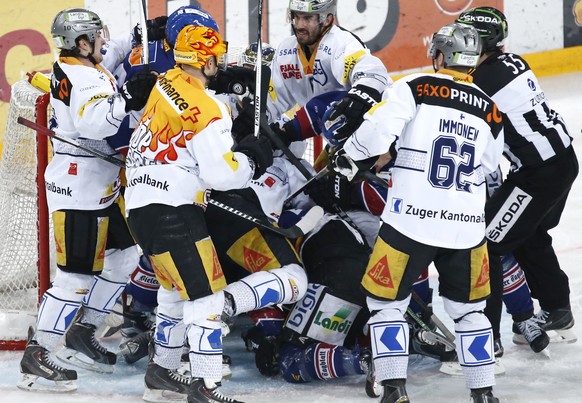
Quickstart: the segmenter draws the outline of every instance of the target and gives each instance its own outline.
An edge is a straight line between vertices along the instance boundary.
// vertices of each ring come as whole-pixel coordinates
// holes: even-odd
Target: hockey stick
[[[454,342],[456,337],[438,317],[434,313],[428,306],[422,298],[413,290],[411,294],[414,300],[420,307],[425,312],[430,314],[430,319],[434,322],[437,327],[450,342]]]
[[[140,20],[142,41],[142,45],[141,64],[147,66],[149,65],[149,44],[147,30],[147,9],[146,0],[141,0]]]
[[[320,179],[328,174],[330,170],[329,166],[326,166],[314,176],[306,182],[299,188],[285,199],[283,206],[284,204],[284,206],[289,204],[291,200],[301,193],[305,191],[312,183]]]
[[[319,206],[314,206],[293,226],[289,228],[282,228],[254,217],[234,208],[210,198],[208,199],[208,203],[254,223],[255,224],[272,232],[276,233],[285,237],[294,239],[302,236],[314,228],[317,223],[322,217],[324,213],[323,209]]]
[[[454,337],[452,341],[450,338],[445,335],[441,335],[432,330],[409,306],[406,311],[406,314],[412,318],[422,329],[424,331],[423,336],[423,341],[430,343],[439,343],[444,345],[449,351],[453,351],[456,347],[454,341]]]
[[[254,133],[255,137],[259,136],[261,124],[262,104],[261,96],[262,88],[261,84],[262,74],[262,31],[263,9],[263,0],[258,0],[258,6],[257,11],[258,17],[257,40],[257,51],[255,63],[256,80],[255,83],[255,106]]]
[[[304,215],[300,221],[290,228],[281,228],[274,225],[269,222],[264,222],[257,218],[251,216],[234,208],[209,198],[208,203],[223,209],[252,222],[261,227],[288,238],[296,238],[304,235],[312,229],[317,223],[324,213],[322,208],[318,206],[314,206]],[[78,148],[92,155],[115,165],[121,168],[125,168],[124,162],[116,158],[89,147],[84,146],[72,139],[67,139],[57,136],[55,132],[43,126],[19,116],[17,122],[44,135],[63,142]]]
[[[44,126],[40,125],[35,122],[29,120],[22,117],[18,117],[16,121],[20,124],[36,131],[36,132],[68,144],[78,148],[96,157],[100,158],[117,166],[121,168],[126,167],[123,161],[105,153],[83,145],[73,139],[64,138],[59,136],[53,131]]]

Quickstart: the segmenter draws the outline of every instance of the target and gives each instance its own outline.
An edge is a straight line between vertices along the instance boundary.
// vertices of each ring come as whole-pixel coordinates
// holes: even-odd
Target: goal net
[[[35,132],[17,123],[19,116],[47,126],[47,115],[48,95],[29,84],[26,79],[12,85],[11,99],[0,162],[0,349],[24,349],[28,327],[35,323],[39,298],[48,287],[50,279],[50,251],[55,250],[50,245],[49,220],[46,203],[43,173],[47,163],[48,153],[47,138],[41,135],[37,136]]]

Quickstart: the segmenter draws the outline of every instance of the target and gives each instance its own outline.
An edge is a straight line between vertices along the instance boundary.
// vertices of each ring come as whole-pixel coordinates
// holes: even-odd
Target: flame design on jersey
[[[227,50],[227,46],[218,32],[211,28],[191,25],[189,25],[182,30],[177,37],[174,49],[174,56],[177,64],[187,64],[197,68],[201,68],[205,66],[209,58],[215,56],[218,60]]]

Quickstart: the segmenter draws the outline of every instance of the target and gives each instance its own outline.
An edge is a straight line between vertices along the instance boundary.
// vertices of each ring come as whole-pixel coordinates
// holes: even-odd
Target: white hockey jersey
[[[248,186],[254,170],[248,157],[242,153],[230,151],[233,145],[231,134],[232,121],[227,106],[205,89],[199,80],[189,75],[179,68],[174,68],[161,75],[151,93],[140,122],[131,137],[127,159],[126,211],[154,203],[174,206],[196,203],[203,204],[206,190],[212,189],[221,190],[236,189]]]
[[[323,35],[317,46],[317,51],[312,54],[308,61],[295,36],[288,37],[281,42],[277,49],[271,65],[272,74],[271,79],[270,94],[267,105],[269,115],[274,121],[296,105],[303,106],[314,96],[337,90],[348,90],[357,84],[362,84],[383,92],[392,82],[382,61],[373,55],[355,35],[333,24],[328,32]]]
[[[368,112],[362,125],[347,141],[344,148],[349,156],[356,160],[360,160],[387,152],[396,139],[397,156],[392,171],[392,184],[388,194],[388,200],[381,219],[406,236],[424,244],[453,249],[470,248],[482,241],[485,235],[484,207],[486,196],[485,174],[496,169],[502,156],[504,136],[501,115],[493,101],[472,82],[470,76],[443,69],[437,74],[414,74],[397,81],[392,89],[383,94],[383,101]]]
[[[72,139],[109,155],[117,154],[104,139],[116,133],[122,120],[126,116],[124,99],[118,94],[115,80],[109,71],[101,66],[87,67],[75,58],[67,57],[58,59],[53,68],[50,103],[54,111],[51,127],[58,136]],[[118,197],[120,188],[119,167],[55,139],[53,145],[54,155],[45,172],[48,208],[50,212],[63,209],[90,210],[102,209],[109,206]]]

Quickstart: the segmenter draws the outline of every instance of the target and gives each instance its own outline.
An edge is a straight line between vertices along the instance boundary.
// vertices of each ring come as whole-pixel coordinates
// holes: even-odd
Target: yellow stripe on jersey
[[[85,108],[89,105],[96,102],[97,101],[102,99],[106,99],[110,97],[110,95],[106,94],[97,94],[99,95],[95,95],[88,100],[80,109],[79,112],[79,116],[83,116]]]
[[[364,276],[361,283],[365,290],[372,294],[381,298],[393,300],[396,298],[405,269],[409,260],[409,255],[395,249],[386,243],[379,237],[376,242]]]
[[[256,228],[254,228],[242,236],[227,250],[227,254],[231,259],[250,273],[254,273],[260,271],[273,269],[281,267],[279,262],[266,242],[260,231]]]
[[[201,258],[202,263],[212,291],[214,293],[225,288],[227,284],[214,246],[210,238],[206,238],[196,242],[196,247]]]
[[[66,213],[62,211],[54,211],[52,215],[55,242],[56,246],[56,264],[62,266],[66,266],[67,262],[66,256],[65,227],[65,223]]]
[[[479,300],[487,297],[490,293],[490,272],[488,252],[486,242],[483,245],[471,251],[471,288],[469,297],[470,301]]]
[[[232,170],[236,172],[237,171],[239,167],[239,163],[234,154],[232,151],[230,151],[223,155],[223,158]]]
[[[344,69],[342,81],[344,84],[348,82],[351,72],[358,61],[366,54],[366,50],[360,50],[345,57],[344,60]]]
[[[94,260],[92,270],[95,271],[102,271],[104,266],[105,253],[107,242],[107,238],[109,223],[109,217],[97,217],[97,241]]]
[[[376,110],[381,106],[387,103],[387,101],[382,101],[378,103],[377,103],[369,109],[367,113],[371,115],[373,115]]]

